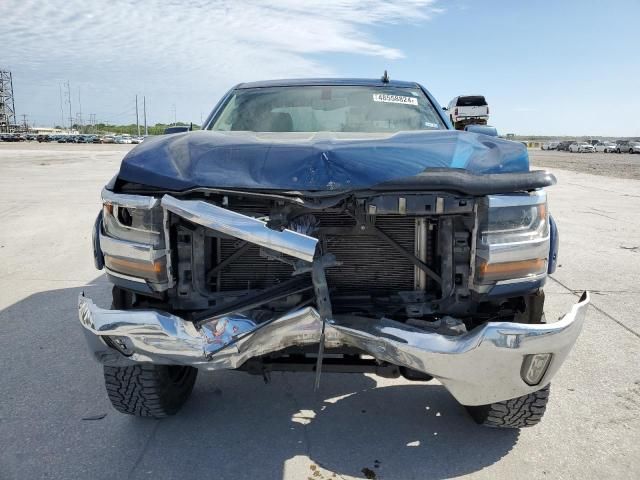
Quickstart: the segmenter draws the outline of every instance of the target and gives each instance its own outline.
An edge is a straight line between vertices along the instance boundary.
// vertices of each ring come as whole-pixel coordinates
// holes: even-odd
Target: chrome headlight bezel
[[[135,281],[147,282],[153,286],[154,290],[165,290],[169,284],[168,271],[169,258],[167,254],[164,230],[164,212],[160,204],[160,199],[150,196],[119,194],[103,189],[102,194],[103,205],[102,228],[100,235],[100,243],[104,258],[104,264],[110,274]]]
[[[479,202],[476,245],[475,272],[474,284],[487,285],[508,281],[524,281],[545,276],[547,271],[550,241],[547,195],[543,189],[529,193],[487,196]]]
[[[103,226],[105,234],[116,239],[149,245],[156,249],[164,247],[163,226],[163,211],[160,205],[160,199],[149,196],[117,194],[105,189],[102,191],[103,211]]]

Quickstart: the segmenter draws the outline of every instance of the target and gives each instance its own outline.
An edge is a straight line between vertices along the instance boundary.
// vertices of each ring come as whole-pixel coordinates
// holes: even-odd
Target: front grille
[[[355,219],[345,214],[329,212],[318,212],[313,214],[322,233],[327,253],[332,253],[342,265],[327,269],[327,281],[332,292],[340,295],[363,294],[381,295],[414,289],[415,266],[386,242],[373,234],[355,234],[347,230],[356,225]],[[225,291],[266,288],[278,282],[291,279],[292,267],[279,261],[262,256],[258,246],[251,246],[247,251],[221,272],[218,290]],[[374,224],[412,255],[415,251],[415,218],[406,216],[378,215]],[[235,251],[238,244],[237,240],[223,239],[220,243],[220,259],[225,259]],[[428,242],[428,252],[433,248],[432,242]]]

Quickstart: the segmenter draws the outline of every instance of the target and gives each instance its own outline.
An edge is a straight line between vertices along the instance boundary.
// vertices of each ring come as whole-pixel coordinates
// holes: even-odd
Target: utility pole
[[[148,134],[147,122],[146,109],[146,96],[143,96],[143,106],[144,126],[144,131],[146,137]]]
[[[175,125],[177,124],[176,117],[176,105],[174,104],[172,104],[173,113],[174,119],[173,125]]]
[[[69,132],[70,134],[73,127],[72,107],[71,96],[70,84],[68,80],[67,82],[67,95],[69,106]]]
[[[23,117],[23,125],[25,133],[29,133],[28,132],[27,115],[25,114],[20,115]]]
[[[138,96],[137,93],[135,98],[136,112],[136,118],[137,132],[138,138],[140,135],[140,126],[139,122],[138,103]]]
[[[63,130],[65,126],[64,113],[63,104],[62,89],[62,85],[59,85],[60,100],[61,118],[61,122],[60,126]]]
[[[82,111],[81,102],[80,87],[78,87],[78,93],[79,107],[79,111],[78,116],[79,120],[78,122],[81,127],[83,126]]]

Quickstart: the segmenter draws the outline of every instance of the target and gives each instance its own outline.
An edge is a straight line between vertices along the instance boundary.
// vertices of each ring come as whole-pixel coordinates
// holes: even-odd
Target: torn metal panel
[[[234,212],[203,201],[193,200],[180,200],[169,195],[164,195],[160,204],[167,210],[191,222],[236,238],[268,248],[309,262],[313,261],[318,239],[287,229],[280,231],[269,229],[266,223],[255,218]]]

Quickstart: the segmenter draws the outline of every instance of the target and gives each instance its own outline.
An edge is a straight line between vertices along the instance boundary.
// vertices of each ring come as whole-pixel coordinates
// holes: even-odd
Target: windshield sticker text
[[[376,102],[393,103],[413,105],[418,105],[418,101],[417,98],[410,97],[406,96],[394,95],[377,93],[373,93],[373,101]]]

